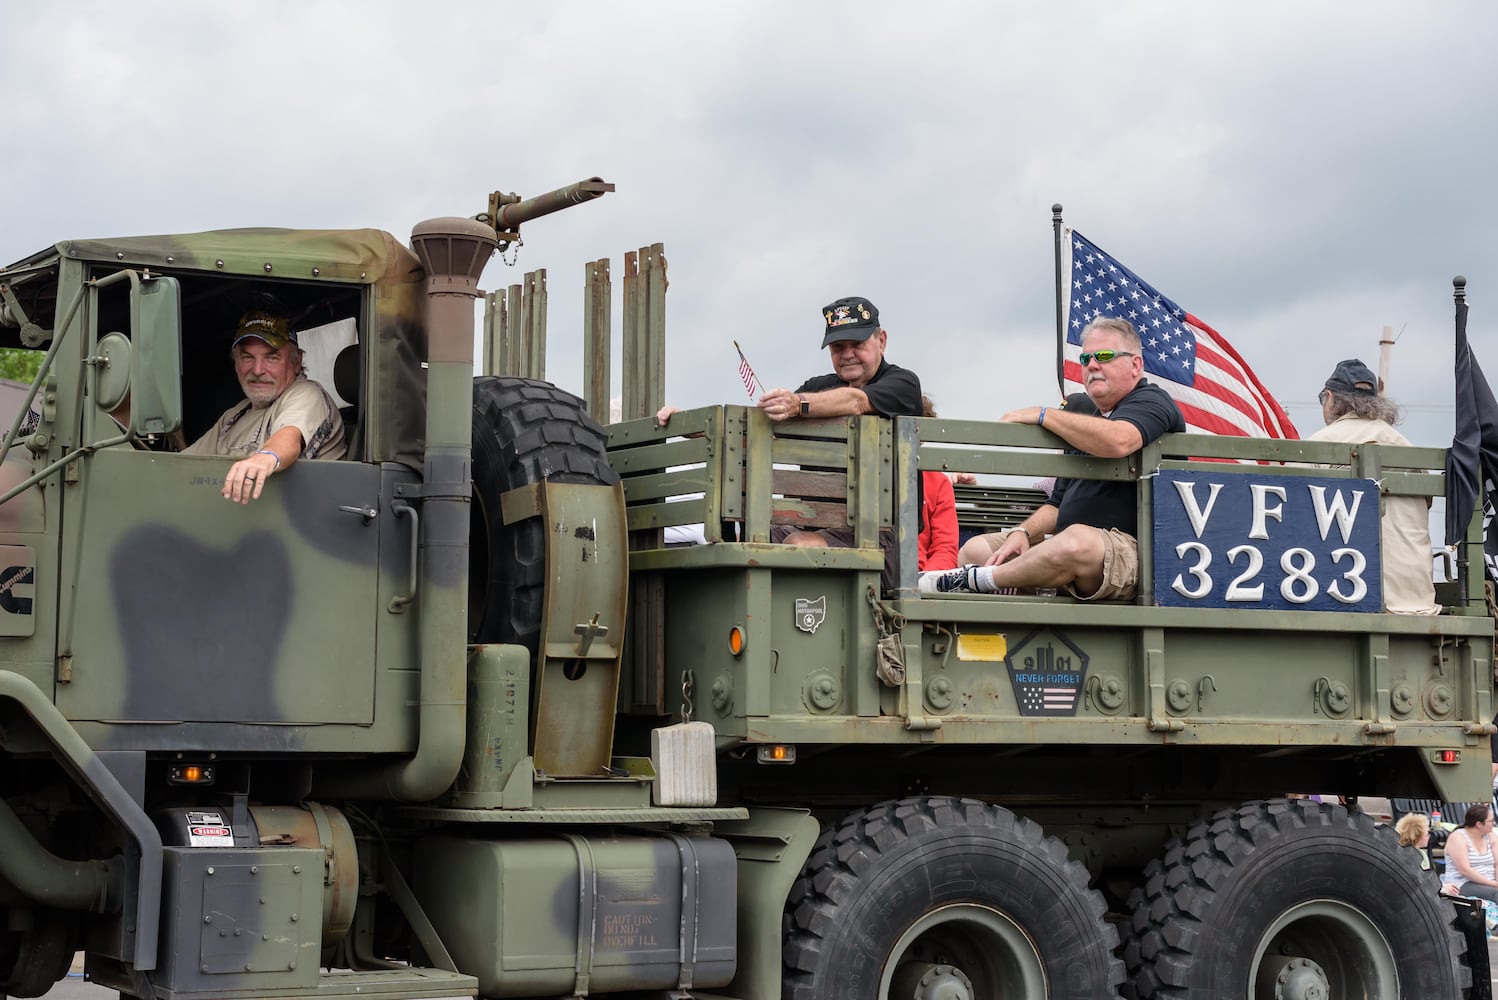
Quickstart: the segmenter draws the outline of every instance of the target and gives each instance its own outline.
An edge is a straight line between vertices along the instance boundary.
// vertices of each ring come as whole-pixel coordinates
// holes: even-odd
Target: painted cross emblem
[[[577,653],[580,657],[586,655],[594,638],[600,638],[606,636],[609,630],[607,626],[599,624],[600,613],[595,613],[590,622],[580,623],[574,627],[574,633],[580,636]]]

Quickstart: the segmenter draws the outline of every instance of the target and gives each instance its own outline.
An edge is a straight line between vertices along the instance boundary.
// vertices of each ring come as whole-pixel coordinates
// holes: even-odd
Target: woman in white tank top
[[[1445,869],[1442,876],[1443,884],[1456,885],[1460,895],[1498,901],[1498,854],[1495,850],[1498,839],[1494,835],[1495,820],[1491,803],[1478,803],[1468,808],[1462,828],[1450,834],[1445,847]]]

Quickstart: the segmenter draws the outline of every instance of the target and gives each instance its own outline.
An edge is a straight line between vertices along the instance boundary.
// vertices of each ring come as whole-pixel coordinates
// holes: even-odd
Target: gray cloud
[[[484,285],[502,288],[532,266],[549,268],[552,378],[580,389],[582,262],[608,254],[618,263],[622,251],[663,240],[670,261],[668,395],[678,406],[744,400],[730,341],[737,337],[767,383],[791,383],[820,370],[818,307],[842,294],[867,294],[882,308],[894,360],[916,369],[946,416],[979,418],[1043,399],[1054,361],[1050,203],[1060,201],[1074,226],[1228,337],[1308,432],[1320,423],[1313,394],[1334,361],[1356,354],[1375,364],[1381,326],[1401,327],[1390,391],[1412,408],[1405,432],[1422,445],[1450,440],[1450,276],[1471,278],[1474,348],[1498,372],[1488,289],[1498,284],[1493,247],[1496,67],[1479,42],[1496,34],[1498,10],[1487,3],[1318,5],[653,3],[648,5],[275,3],[210,5],[150,3],[34,5],[7,11],[5,158],[7,260],[65,238],[257,225],[385,228],[402,235],[423,217],[477,213],[493,188],[533,193],[595,173],[619,184],[616,195],[528,227],[517,270],[491,264]]]

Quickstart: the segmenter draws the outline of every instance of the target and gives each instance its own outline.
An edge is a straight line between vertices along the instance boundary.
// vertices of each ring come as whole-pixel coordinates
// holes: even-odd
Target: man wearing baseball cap
[[[765,392],[757,404],[774,421],[854,415],[875,414],[883,417],[924,415],[919,377],[883,359],[888,333],[880,326],[878,310],[868,299],[856,296],[837,300],[821,310],[826,326],[821,347],[829,350],[834,373],[809,378],[793,392],[782,387]],[[678,408],[667,404],[656,413],[657,422],[664,427]]]
[[[878,309],[866,298],[855,296],[840,299],[823,308],[825,330],[822,347],[829,350],[833,373],[807,379],[794,392],[780,387],[766,392],[757,403],[773,421],[783,421],[800,417],[811,418],[872,414],[888,417],[922,415],[921,385],[917,374],[889,363],[884,357],[888,333],[880,326]]]
[[[916,373],[889,363],[884,357],[888,333],[880,326],[878,309],[866,298],[854,296],[839,299],[822,309],[825,326],[822,348],[828,349],[834,372],[805,380],[794,392],[784,388],[768,390],[757,403],[772,421],[871,414],[886,417],[923,415],[922,391]],[[795,545],[822,547],[851,547],[854,539],[850,528],[801,530],[779,524],[770,530],[773,541]],[[888,555],[894,546],[894,534],[881,530],[881,544],[886,552],[886,587],[892,586],[892,572]],[[664,427],[678,408],[666,404],[656,414],[657,422]]]
[[[222,495],[233,502],[246,503],[261,496],[267,478],[290,467],[300,458],[339,459],[347,452],[342,421],[334,400],[320,385],[306,378],[296,335],[285,316],[266,310],[251,310],[239,319],[230,352],[245,399],[227,410],[204,435],[184,450],[183,454],[214,455],[236,458],[225,477]]]
[[[1435,600],[1432,573],[1432,555],[1428,517],[1429,501],[1424,498],[1389,494],[1382,498],[1381,532],[1382,586],[1385,610],[1397,614],[1436,615],[1442,610]],[[1377,376],[1358,359],[1339,361],[1318,395],[1326,425],[1305,440],[1408,445],[1409,441],[1392,426],[1403,418],[1400,407],[1381,394]]]
[[[886,417],[923,415],[922,392],[917,374],[892,364],[884,358],[888,333],[880,326],[878,309],[866,298],[855,296],[838,299],[822,309],[825,326],[822,348],[828,349],[834,372],[805,380],[794,392],[780,387],[766,392],[757,403],[772,421],[871,414]],[[801,530],[778,525],[771,532],[773,541],[802,546],[852,547],[852,529],[838,528]],[[888,555],[894,546],[894,533],[881,530],[881,544],[886,552],[885,587],[894,585]]]

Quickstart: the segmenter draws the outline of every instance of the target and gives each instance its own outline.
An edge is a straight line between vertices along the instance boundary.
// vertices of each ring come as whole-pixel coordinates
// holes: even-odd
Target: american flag
[[[758,379],[739,345],[734,340],[734,345],[740,358],[739,373],[751,398],[756,398],[755,386]]]
[[[1226,435],[1281,438],[1299,438],[1287,414],[1227,340],[1075,231],[1067,230],[1072,252],[1063,257],[1064,280],[1069,293],[1064,300],[1066,339],[1064,366],[1065,392],[1081,389],[1083,372],[1078,362],[1082,331],[1094,317],[1115,317],[1129,320],[1140,333],[1146,373],[1174,398],[1184,417],[1188,430]]]
[[[1073,714],[1078,693],[1078,689],[1074,687],[1051,687],[1025,686],[1020,694],[1022,714],[1037,714],[1043,710],[1062,712],[1066,714]]]

